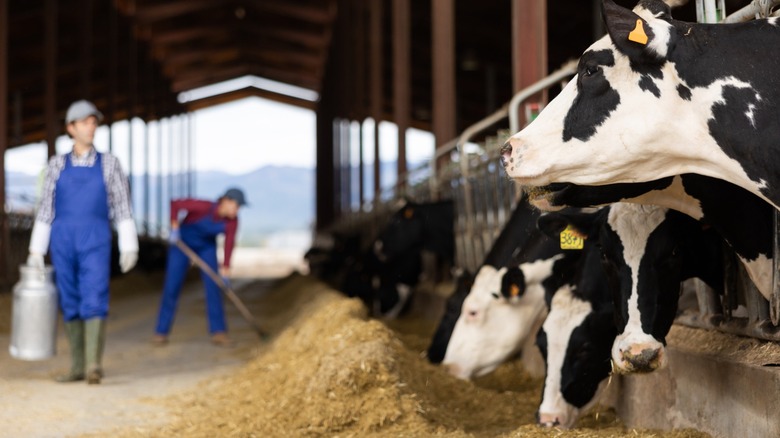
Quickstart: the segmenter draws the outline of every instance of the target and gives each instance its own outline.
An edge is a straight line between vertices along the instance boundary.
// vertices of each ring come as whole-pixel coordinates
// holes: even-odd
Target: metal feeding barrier
[[[392,212],[394,203],[405,197],[420,202],[453,198],[456,208],[455,224],[456,266],[475,272],[508,218],[515,203],[522,195],[521,191],[506,175],[499,163],[499,149],[509,136],[520,129],[519,108],[527,99],[564,81],[576,73],[576,62],[569,62],[552,74],[518,93],[506,104],[498,110],[465,129],[458,137],[440,146],[428,162],[403,174],[396,184],[384,190],[380,198],[364,205],[358,210],[347,215],[339,224],[342,228],[348,222],[369,227],[375,232]],[[725,293],[721,296],[699,281],[695,286],[698,309],[680,314],[676,322],[685,325],[767,340],[780,342],[780,224],[775,210],[773,273],[773,290],[769,301],[759,293],[729,246],[725,248]],[[771,13],[780,0],[770,0],[771,6],[760,6]],[[750,5],[755,9],[757,4],[766,2],[757,0]],[[743,313],[737,311],[741,304],[745,308]],[[473,142],[481,134],[481,142]]]

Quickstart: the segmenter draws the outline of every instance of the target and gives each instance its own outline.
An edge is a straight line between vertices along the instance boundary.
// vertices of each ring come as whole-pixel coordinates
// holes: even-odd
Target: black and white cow
[[[558,221],[556,230],[561,231],[569,224],[591,239],[596,239],[601,249],[606,273],[609,279],[615,307],[615,322],[619,334],[613,346],[612,359],[617,370],[621,372],[649,372],[665,366],[667,359],[664,348],[666,336],[676,315],[681,282],[687,279],[697,277],[717,291],[723,292],[722,240],[718,234],[689,217],[677,211],[655,206],[627,203],[616,203],[593,214],[571,213],[550,213],[550,217],[545,216],[548,222]]]
[[[523,340],[532,332],[532,324],[527,321],[537,321],[543,308],[542,295],[529,291],[526,280],[536,281],[537,274],[528,272],[530,279],[523,277],[523,273],[518,267],[520,260],[534,254],[538,257],[550,257],[560,252],[553,245],[547,244],[552,250],[545,251],[538,248],[547,238],[535,228],[539,212],[524,199],[518,202],[485,258],[469,290],[457,289],[455,294],[448,299],[446,308],[428,351],[429,358],[443,362],[450,372],[463,379],[490,372],[508,356],[519,350]],[[511,333],[512,340],[504,338],[503,333]],[[507,348],[496,348],[497,343]],[[503,330],[496,336],[503,323]],[[537,267],[536,272],[544,268]]]
[[[571,428],[578,419],[596,404],[604,392],[610,372],[610,352],[617,333],[614,318],[614,309],[607,278],[602,268],[601,253],[593,239],[588,238],[569,280],[558,287],[547,291],[545,299],[549,310],[546,318],[536,337],[536,343],[545,361],[545,377],[541,401],[537,414],[539,425]],[[539,228],[554,238],[561,230],[560,226],[574,216],[555,213],[542,216],[539,222]],[[593,217],[592,213],[584,217]]]
[[[713,227],[734,250],[754,283],[765,298],[769,299],[772,292],[772,260],[773,256],[772,239],[773,225],[772,206],[750,192],[723,180],[695,174],[686,174],[642,183],[609,184],[602,186],[582,186],[566,183],[553,184],[533,191],[532,204],[543,210],[552,211],[566,206],[583,207],[619,202],[628,202],[656,205],[677,210]]]
[[[603,0],[603,13],[608,35],[593,44],[581,57],[576,76],[531,124],[511,137],[502,150],[502,160],[508,175],[523,185],[541,186],[556,182],[567,182],[584,185],[639,182],[688,173],[705,175],[730,181],[780,208],[780,77],[780,57],[772,55],[780,43],[780,18],[754,20],[738,24],[697,24],[673,20],[668,6],[660,0],[641,0],[633,11],[616,5],[612,0]]]
[[[546,375],[542,401],[538,414],[540,425],[570,427],[598,401],[610,371],[610,360],[621,372],[647,372],[663,366],[667,359],[662,345],[675,317],[681,281],[696,276],[716,288],[723,283],[718,237],[702,229],[697,222],[675,211],[657,207],[632,204],[614,204],[595,213],[585,213],[570,209],[542,216],[539,227],[553,237],[567,226],[572,226],[587,238],[575,281],[555,291],[548,300],[550,311],[536,340],[546,359]]]

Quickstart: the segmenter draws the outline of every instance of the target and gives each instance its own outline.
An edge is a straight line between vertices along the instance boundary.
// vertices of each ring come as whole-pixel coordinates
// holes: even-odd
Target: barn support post
[[[114,144],[114,140],[113,125],[115,121],[116,107],[118,67],[118,12],[116,7],[110,7],[109,10],[108,59],[108,86],[107,105],[105,117],[109,130],[108,149],[110,153],[113,152]]]
[[[5,206],[6,196],[5,153],[8,147],[8,103],[7,99],[8,93],[8,79],[9,67],[8,62],[9,46],[8,42],[9,26],[9,0],[0,0],[0,96],[3,96],[0,100],[0,206]],[[0,211],[0,286],[4,289],[10,286],[9,269],[9,230],[8,217],[4,207]]]
[[[143,212],[144,224],[143,228],[145,236],[150,236],[149,223],[150,225],[150,209],[149,188],[150,184],[149,177],[149,172],[150,162],[149,157],[150,153],[150,135],[149,122],[144,119],[144,145],[143,150],[144,150],[143,173]]]
[[[410,0],[392,0],[392,23],[393,47],[392,51],[393,67],[393,99],[394,117],[398,130],[397,148],[398,152],[397,159],[397,187],[396,196],[406,192],[406,184],[404,180],[407,172],[406,151],[406,132],[410,123],[411,97],[411,19]]]
[[[83,18],[81,31],[82,37],[80,44],[81,51],[80,56],[81,92],[82,98],[92,100],[91,84],[93,57],[92,51],[93,49],[93,35],[94,7],[93,0],[81,0],[81,14]]]
[[[157,204],[156,208],[157,218],[157,235],[158,237],[162,236],[163,220],[163,169],[162,165],[163,157],[163,119],[158,119],[157,124],[157,168],[158,172],[157,177],[157,185],[156,189],[157,195]]]
[[[512,0],[512,30],[513,94],[518,92],[547,76],[547,0]],[[542,92],[536,98],[532,98],[528,105],[544,102],[547,98],[546,92]],[[526,120],[525,111],[519,111],[520,122],[519,126],[523,126],[530,120]]]
[[[374,120],[374,129],[373,133],[374,147],[373,177],[374,189],[373,204],[375,209],[380,199],[381,183],[381,171],[379,125],[383,117],[383,73],[382,38],[383,34],[382,17],[383,0],[371,0],[369,7],[369,51],[370,75],[369,79],[370,85],[370,109],[371,115]]]
[[[133,179],[134,156],[133,151],[134,147],[133,140],[133,120],[135,116],[137,101],[137,86],[138,80],[137,75],[138,53],[137,42],[134,37],[131,29],[127,34],[129,50],[128,57],[129,61],[128,74],[128,114],[127,118],[128,122],[128,165],[127,174],[131,199],[131,204],[134,208],[133,195],[134,186]]]
[[[455,62],[455,0],[431,0],[432,20],[432,126],[437,151],[457,136]],[[447,161],[441,156],[431,168],[434,184],[438,168]],[[434,185],[433,192],[438,191]],[[436,193],[430,194],[435,197]]]
[[[773,289],[770,304],[770,316],[772,323],[776,326],[780,325],[780,217],[780,213],[775,209],[773,212],[774,231],[773,242]]]
[[[53,157],[56,153],[56,139],[61,126],[57,116],[56,102],[57,86],[57,55],[58,13],[57,0],[46,0],[45,6],[45,28],[44,32],[45,46],[44,60],[45,90],[45,108],[44,113],[46,128],[47,157]]]

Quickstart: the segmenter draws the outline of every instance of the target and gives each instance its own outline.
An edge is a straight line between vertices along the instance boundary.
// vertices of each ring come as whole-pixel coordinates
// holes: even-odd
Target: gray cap
[[[100,123],[104,117],[102,113],[96,108],[94,104],[86,100],[79,100],[72,103],[69,107],[66,114],[66,124],[72,123],[72,122],[85,119],[90,116],[95,116]]]
[[[241,206],[247,205],[243,191],[237,188],[229,188],[222,197],[231,199],[237,202]]]

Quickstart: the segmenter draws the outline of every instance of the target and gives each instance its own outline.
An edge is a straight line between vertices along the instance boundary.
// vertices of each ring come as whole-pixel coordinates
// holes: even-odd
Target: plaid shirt
[[[118,159],[111,154],[102,153],[102,171],[108,195],[109,216],[116,222],[133,217],[130,201],[128,180],[122,170]],[[55,207],[55,197],[56,185],[60,175],[65,166],[66,154],[51,157],[46,169],[40,202],[38,208],[36,220],[50,225],[56,216]],[[80,157],[70,152],[71,162],[74,167],[92,167],[95,163],[98,154],[93,147],[90,152]]]

